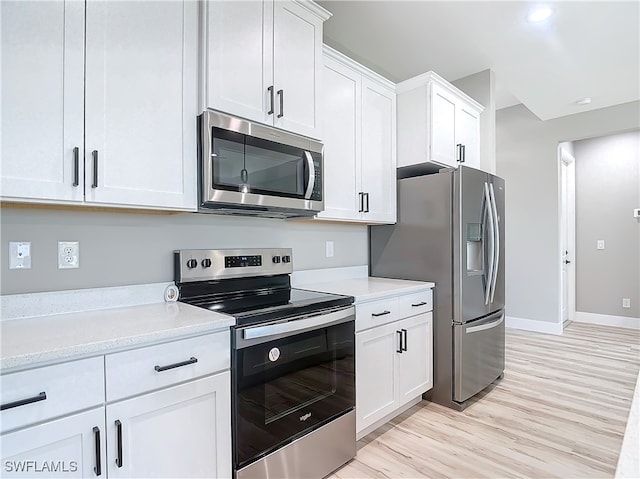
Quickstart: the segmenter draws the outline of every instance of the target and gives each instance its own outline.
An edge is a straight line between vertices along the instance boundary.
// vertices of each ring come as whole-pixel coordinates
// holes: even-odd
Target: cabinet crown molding
[[[385,87],[395,91],[396,86],[395,83],[372,70],[360,64],[344,54],[325,44],[323,44],[323,54],[327,57],[337,61],[347,66],[351,69],[369,79],[376,82]]]
[[[470,106],[481,112],[485,109],[485,107],[433,71],[429,71],[396,84],[396,93],[399,94],[407,92],[426,85],[435,83],[468,102]]]
[[[292,2],[297,4],[306,9],[313,14],[322,19],[323,22],[329,19],[333,14],[321,6],[310,0],[292,0]]]

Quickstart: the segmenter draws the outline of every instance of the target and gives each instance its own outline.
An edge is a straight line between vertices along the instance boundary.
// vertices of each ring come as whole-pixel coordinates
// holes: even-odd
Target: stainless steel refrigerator
[[[424,397],[440,404],[460,410],[468,405],[468,400],[504,374],[504,313],[505,299],[504,276],[504,179],[463,165],[456,169],[443,169],[433,174],[427,174],[418,166],[398,169],[398,212],[396,225],[370,226],[370,275],[375,276],[435,282],[433,331],[434,335],[434,387]]]

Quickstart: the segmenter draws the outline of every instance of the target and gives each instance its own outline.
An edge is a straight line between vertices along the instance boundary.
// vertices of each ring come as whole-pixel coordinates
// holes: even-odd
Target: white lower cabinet
[[[130,399],[107,405],[106,416],[108,431],[108,475],[115,478],[142,477],[158,478],[163,477],[230,477],[230,439],[231,435],[230,412],[230,372],[224,372],[219,374]]]
[[[225,331],[107,355],[7,374],[1,376],[2,430],[0,437],[0,451],[3,472],[18,477],[183,477],[231,477],[231,429],[229,333]],[[127,360],[129,365],[128,377],[137,379],[124,389],[116,387],[118,377],[126,379],[120,367]]]
[[[415,294],[368,303],[357,309],[356,326],[356,429],[358,439],[370,432],[397,413],[401,412],[404,406],[417,399],[433,386],[432,357],[432,312],[418,312],[425,306],[431,309],[431,293],[424,293],[426,301],[416,300]],[[396,310],[404,311],[404,302],[409,306],[418,305],[414,316],[397,318]],[[372,319],[380,324],[371,328]],[[370,329],[359,330],[359,324]],[[385,318],[391,321],[385,323]]]
[[[101,461],[105,456],[106,449],[104,439],[104,408],[100,407],[91,410],[23,429],[0,436],[0,449],[2,453],[2,477],[45,477],[90,478],[105,474],[105,464]]]

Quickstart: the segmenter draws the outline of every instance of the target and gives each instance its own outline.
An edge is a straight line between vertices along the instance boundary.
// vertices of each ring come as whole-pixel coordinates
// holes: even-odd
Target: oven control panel
[[[180,250],[174,251],[174,279],[176,283],[194,282],[239,277],[264,276],[283,274],[290,274],[292,270],[292,250],[288,248],[270,248],[268,249],[248,249],[206,250],[202,249],[192,250]]]

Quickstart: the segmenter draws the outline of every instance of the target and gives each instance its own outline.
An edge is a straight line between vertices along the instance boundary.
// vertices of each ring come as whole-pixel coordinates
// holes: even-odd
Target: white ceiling
[[[495,72],[497,109],[521,103],[543,120],[554,118],[640,99],[640,1],[552,1],[546,3],[555,13],[543,24],[530,24],[526,19],[528,12],[541,3],[525,1],[373,1],[319,0],[319,4],[334,14],[324,25],[324,38],[326,43],[393,81],[398,82],[430,70],[451,81],[488,69]],[[580,107],[575,102],[584,97],[592,97],[592,104]]]

